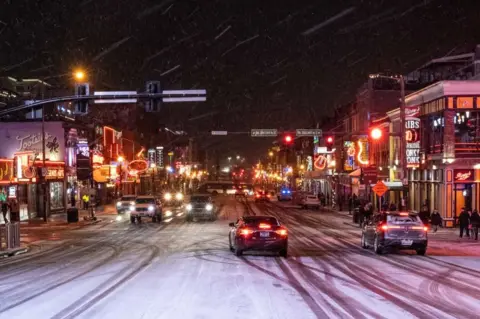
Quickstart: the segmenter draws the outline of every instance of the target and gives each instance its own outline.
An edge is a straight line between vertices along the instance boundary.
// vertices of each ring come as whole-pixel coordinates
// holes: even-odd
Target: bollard
[[[6,237],[7,249],[11,249],[15,248],[20,247],[20,223],[16,222],[14,223],[10,223],[6,224],[5,231],[6,229]]]

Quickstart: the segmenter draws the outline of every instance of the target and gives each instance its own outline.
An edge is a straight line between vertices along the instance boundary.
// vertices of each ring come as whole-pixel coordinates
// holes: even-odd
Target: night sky
[[[480,2],[472,0],[452,1],[428,0],[372,1],[350,0],[325,1],[321,0],[272,1],[258,0],[187,1],[119,0],[3,0],[0,5],[0,75],[43,78],[53,83],[66,82],[71,70],[78,66],[88,70],[90,80],[97,89],[144,89],[145,80],[160,80],[165,89],[204,88],[208,90],[208,103],[167,106],[159,121],[189,131],[220,129],[243,131],[256,127],[292,129],[311,126],[326,114],[331,114],[335,106],[353,100],[356,88],[373,72],[410,72],[432,58],[472,48],[480,39]],[[223,144],[228,148],[251,149],[253,144],[245,143],[245,137],[228,137]]]

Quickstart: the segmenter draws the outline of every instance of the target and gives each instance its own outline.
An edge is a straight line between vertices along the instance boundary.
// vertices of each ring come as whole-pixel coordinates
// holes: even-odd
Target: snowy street
[[[443,230],[436,234],[429,234],[429,248],[426,256],[418,256],[410,251],[377,256],[372,250],[365,250],[360,247],[360,229],[347,225],[350,220],[338,213],[298,209],[287,203],[270,203],[260,204],[224,197],[215,201],[221,206],[218,220],[214,222],[186,222],[181,214],[156,225],[148,221],[141,224],[131,224],[127,217],[119,222],[114,214],[104,214],[100,223],[78,229],[69,228],[30,230],[37,233],[29,253],[0,260],[0,318],[208,318],[476,318],[480,312],[480,243],[470,239],[458,239],[456,234]],[[244,214],[271,215],[278,217],[289,229],[289,259],[255,253],[237,257],[228,249],[228,224]]]

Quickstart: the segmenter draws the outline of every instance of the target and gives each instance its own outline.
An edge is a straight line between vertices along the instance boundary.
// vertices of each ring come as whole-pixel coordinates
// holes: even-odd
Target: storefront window
[[[64,208],[64,183],[62,182],[51,182],[50,185],[50,210],[56,210]]]

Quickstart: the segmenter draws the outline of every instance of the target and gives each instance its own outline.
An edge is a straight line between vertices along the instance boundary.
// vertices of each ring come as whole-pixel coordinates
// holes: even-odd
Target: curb
[[[19,247],[21,248],[16,248],[8,250],[2,251],[0,251],[0,258],[10,257],[15,256],[21,254],[27,253],[29,251],[29,247]]]

